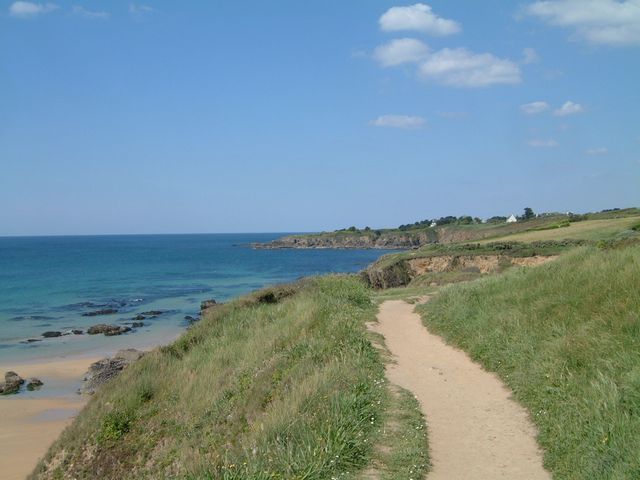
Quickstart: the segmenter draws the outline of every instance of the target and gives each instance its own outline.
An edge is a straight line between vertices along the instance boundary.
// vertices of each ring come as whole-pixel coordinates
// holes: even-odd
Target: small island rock
[[[21,385],[25,383],[24,379],[21,378],[17,373],[12,371],[5,372],[5,382],[0,385],[0,394],[6,395],[11,394],[17,393],[19,390]]]
[[[62,332],[58,331],[47,331],[42,334],[43,337],[48,338],[53,338],[62,336]]]
[[[105,315],[109,315],[117,313],[118,311],[117,309],[109,308],[105,309],[103,309],[84,313],[83,312],[82,316],[89,317],[94,316]]]
[[[131,331],[131,328],[126,326],[122,326],[103,324],[99,324],[91,327],[86,331],[90,335],[103,334],[106,336],[112,336],[119,335]]]
[[[26,388],[30,391],[38,390],[43,384],[43,383],[40,379],[36,378],[31,378],[27,384]]]

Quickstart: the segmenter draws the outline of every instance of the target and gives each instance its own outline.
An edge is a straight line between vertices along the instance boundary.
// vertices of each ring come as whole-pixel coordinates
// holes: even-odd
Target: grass
[[[585,244],[580,240],[553,240],[525,243],[517,241],[511,241],[512,236],[504,240],[487,243],[472,243],[438,244],[427,245],[418,249],[409,251],[384,255],[373,265],[382,269],[401,260],[408,260],[418,258],[446,256],[466,256],[489,255],[499,255],[513,257],[529,257],[539,255],[550,256],[557,255],[570,249]]]
[[[216,308],[207,317],[171,345],[148,354],[99,391],[39,464],[31,478],[179,479],[301,479],[356,478],[378,455],[375,445],[384,441],[383,429],[392,411],[403,418],[395,435],[414,439],[391,448],[387,453],[390,459],[381,471],[384,478],[408,478],[395,472],[407,472],[426,455],[426,443],[418,443],[413,430],[420,415],[416,405],[397,401],[385,380],[381,354],[372,344],[364,323],[373,320],[376,311],[369,292],[357,277],[337,276],[312,279],[292,285],[265,290]]]
[[[427,326],[449,342],[465,350],[486,368],[497,373],[513,391],[517,400],[527,407],[539,430],[539,442],[545,452],[545,465],[557,479],[623,479],[640,478],[640,245],[609,249],[583,248],[537,268],[512,270],[503,275],[484,278],[474,282],[445,287],[437,297],[419,309]]]
[[[568,226],[561,228],[540,229],[538,228],[524,232],[510,235],[504,240],[523,242],[548,241],[572,239],[575,240],[586,240],[593,241],[610,239],[621,232],[630,229],[640,222],[640,217],[636,216],[596,220],[588,220],[577,222],[573,222]],[[484,240],[480,243],[486,243],[490,241],[496,241],[496,238],[491,240]]]
[[[375,302],[379,304],[388,300],[405,300],[411,302],[413,302],[420,297],[434,293],[437,289],[433,287],[418,285],[420,286],[409,286],[376,290],[373,298]]]
[[[378,433],[378,438],[370,467],[357,476],[358,480],[396,480],[419,479],[424,478],[429,469],[430,464],[427,449],[427,431],[424,418],[421,412],[419,404],[415,397],[408,391],[392,385],[390,388],[389,403],[383,418],[383,424]]]

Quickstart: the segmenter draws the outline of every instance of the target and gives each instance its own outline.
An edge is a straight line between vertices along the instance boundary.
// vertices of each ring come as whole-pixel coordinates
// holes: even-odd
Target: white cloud
[[[52,3],[41,4],[24,1],[16,1],[9,6],[9,15],[20,18],[28,18],[43,14],[49,13],[57,9],[59,7]]]
[[[424,118],[418,116],[396,115],[383,115],[369,122],[370,125],[381,127],[386,127],[406,129],[414,129],[421,128],[425,125],[426,121]]]
[[[433,13],[432,8],[428,5],[419,3],[410,6],[394,7],[391,8],[381,16],[379,20],[380,26],[383,31],[404,31],[411,30],[437,36],[443,36],[457,33],[461,31],[461,27],[459,23],[455,21],[442,18]]]
[[[422,78],[446,85],[460,87],[483,87],[498,84],[513,84],[521,82],[521,73],[517,64],[509,60],[498,58],[489,53],[477,54],[463,48],[451,49],[445,48],[427,57],[419,66],[419,73]]]
[[[640,45],[640,0],[548,0],[546,1],[537,1],[525,7],[525,13],[539,18],[552,25],[574,29],[576,37],[593,44],[603,44],[616,46],[625,45]]]
[[[425,58],[429,52],[429,47],[424,43],[419,40],[410,38],[404,38],[400,39],[395,39],[386,44],[378,46],[374,51],[373,57],[384,67],[395,66],[406,63],[416,63]]]
[[[608,153],[608,149],[604,147],[597,147],[599,148],[594,148],[588,149],[585,151],[586,155],[593,156],[605,155]]]
[[[520,108],[522,112],[528,115],[532,115],[539,114],[548,110],[550,107],[548,103],[543,101],[537,101],[521,105]]]
[[[109,12],[101,11],[91,11],[81,6],[74,6],[72,10],[73,14],[93,19],[107,19],[111,16]]]
[[[584,112],[584,107],[580,104],[569,101],[567,101],[559,108],[554,111],[554,116],[564,116],[576,114]]]
[[[532,48],[528,47],[523,49],[523,56],[522,63],[525,64],[529,64],[538,62],[540,59],[540,57],[536,50]]]
[[[558,142],[556,140],[552,139],[536,139],[534,140],[530,140],[528,143],[529,146],[536,148],[551,148],[556,147],[558,146]]]
[[[141,18],[149,14],[155,13],[157,10],[147,5],[130,3],[129,6],[129,12],[132,16],[137,18]]]

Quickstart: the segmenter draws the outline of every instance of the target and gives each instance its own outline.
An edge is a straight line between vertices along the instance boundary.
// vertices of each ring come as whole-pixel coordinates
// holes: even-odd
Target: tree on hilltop
[[[524,213],[522,217],[523,220],[528,220],[534,218],[535,218],[535,214],[532,208],[528,207],[525,207],[524,209]]]

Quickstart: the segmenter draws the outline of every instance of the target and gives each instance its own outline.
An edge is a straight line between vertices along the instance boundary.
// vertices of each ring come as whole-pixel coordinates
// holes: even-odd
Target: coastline
[[[112,355],[122,348],[133,348],[148,351],[173,341],[186,330],[181,330],[179,334],[153,338],[154,342],[150,343],[151,339],[142,337],[124,346],[121,341],[116,343],[109,349],[102,349],[70,355],[14,361],[0,360],[0,374],[10,371],[15,371],[26,380],[32,377],[38,378],[45,383],[40,390],[30,392],[23,389],[17,394],[0,396],[0,416],[3,420],[0,430],[0,462],[3,466],[2,473],[3,480],[24,480],[32,471],[50,447],[92,397],[78,394],[77,390],[82,384],[83,378],[92,363]]]
[[[37,377],[44,381],[44,385],[40,391],[32,392],[25,392],[0,398],[0,418],[4,419],[0,434],[0,462],[3,466],[3,478],[7,480],[22,480],[30,473],[51,445],[87,402],[90,397],[78,395],[76,390],[89,366],[100,358],[86,355],[78,355],[73,357],[52,359],[45,361],[17,363],[4,363],[0,365],[0,372],[11,370],[18,372],[23,378]]]

